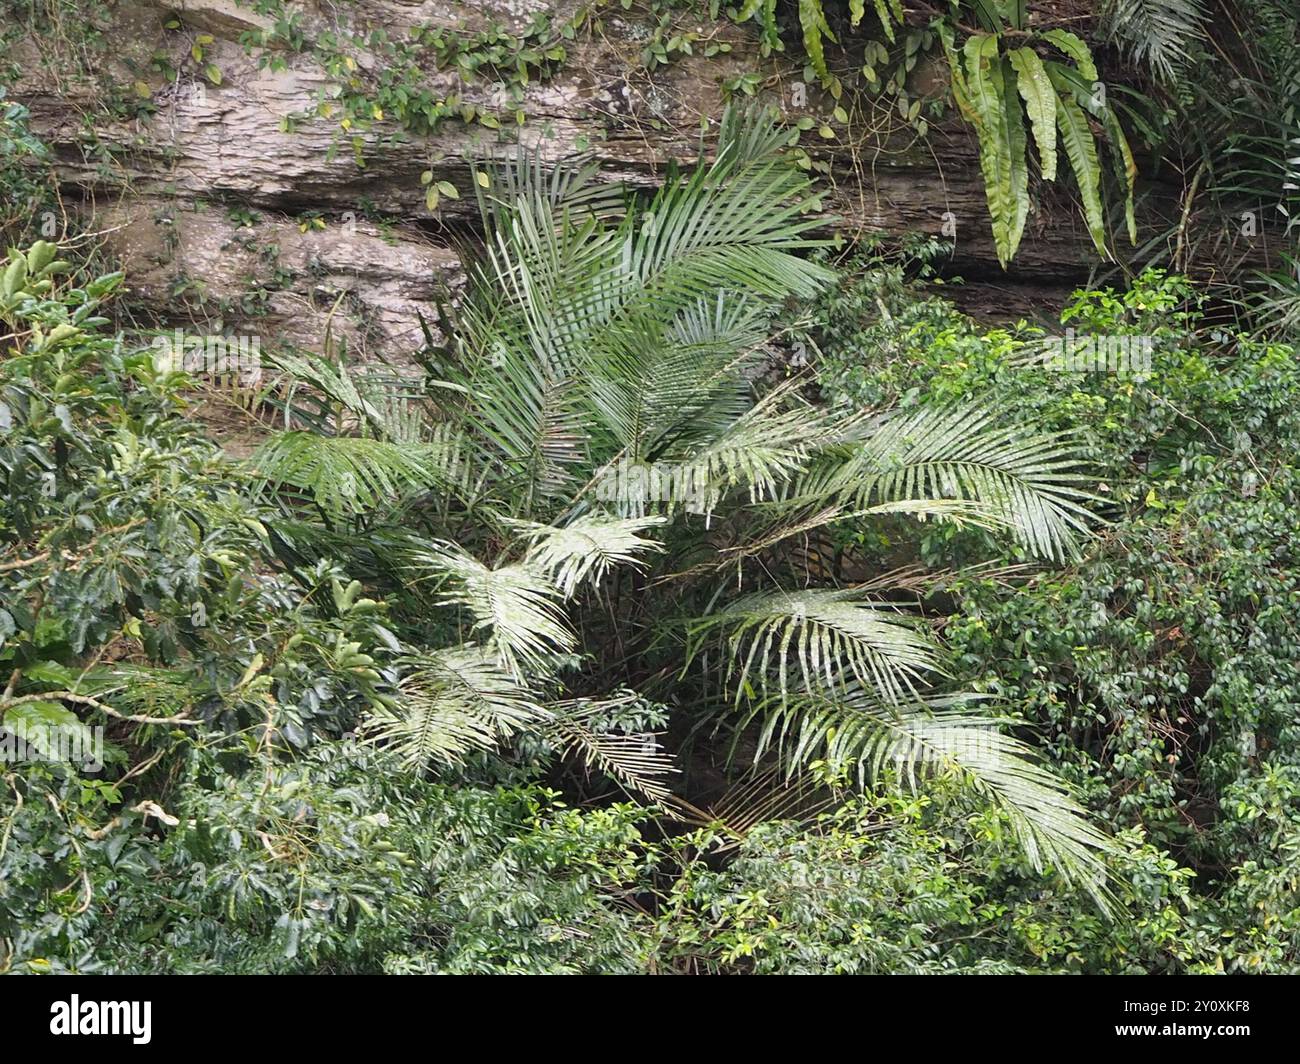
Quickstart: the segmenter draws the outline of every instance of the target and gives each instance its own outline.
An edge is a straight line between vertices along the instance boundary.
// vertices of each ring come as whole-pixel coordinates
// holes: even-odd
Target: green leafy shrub
[[[922,405],[992,388],[1010,407],[1077,433],[1097,472],[1097,491],[1110,500],[1110,525],[1077,565],[1011,582],[960,573],[947,588],[958,608],[945,630],[967,682],[1009,700],[1047,737],[1055,762],[1117,830],[1142,826],[1152,844],[1195,875],[1185,921],[1196,946],[1181,962],[1193,970],[1290,971],[1295,965],[1295,781],[1300,680],[1293,622],[1299,585],[1294,533],[1300,490],[1296,460],[1300,374],[1294,348],[1204,324],[1195,289],[1183,280],[1148,272],[1127,291],[1081,291],[1061,318],[1084,335],[1145,336],[1153,340],[1149,373],[1065,373],[1027,359],[1043,339],[1038,328],[981,329],[931,297],[908,308],[909,286],[897,275],[876,268],[830,303],[821,378],[831,399],[882,390]],[[958,563],[991,545],[935,530],[918,546],[934,565]],[[889,314],[874,308],[872,293],[881,293]],[[857,333],[838,322],[858,314]]]

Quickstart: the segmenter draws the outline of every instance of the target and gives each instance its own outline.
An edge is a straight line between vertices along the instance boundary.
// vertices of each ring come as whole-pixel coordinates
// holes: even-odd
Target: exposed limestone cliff
[[[401,352],[420,335],[415,314],[458,269],[453,236],[476,219],[472,186],[475,163],[513,153],[518,141],[552,158],[589,150],[611,179],[648,184],[669,160],[694,157],[703,121],[716,118],[724,103],[723,82],[751,70],[762,74],[761,92],[792,105],[801,77],[789,62],[759,57],[754,33],[723,21],[696,20],[711,42],[731,49],[705,58],[702,48],[648,74],[635,61],[646,20],[613,4],[574,35],[554,73],[520,86],[525,123],[496,129],[450,118],[429,135],[404,132],[386,116],[343,131],[337,117],[300,117],[328,106],[339,85],[314,46],[342,30],[382,29],[397,40],[419,25],[473,32],[496,23],[520,31],[540,9],[563,21],[579,9],[579,0],[435,0],[297,4],[300,35],[249,48],[247,34],[274,29],[275,18],[232,0],[138,0],[107,6],[106,50],[85,52],[83,72],[40,60],[36,41],[17,46],[24,74],[13,93],[31,107],[36,128],[55,147],[64,198],[98,230],[123,262],[140,305],[164,321],[221,321],[318,347],[327,325],[366,350]],[[890,124],[861,121],[854,137],[819,141],[808,150],[831,164],[826,205],[846,233],[939,233],[946,219],[958,229],[952,271],[993,286],[971,292],[993,312],[1015,312],[1028,294],[1081,281],[1096,258],[1072,204],[1056,190],[1041,199],[1011,273],[1003,274],[993,250],[974,138],[960,123],[945,123],[920,140]],[[429,66],[426,85],[435,98],[452,93],[486,113],[507,104],[499,83]],[[364,88],[384,81],[386,57],[378,47],[355,49],[354,79]],[[121,87],[139,113],[95,111],[106,84]],[[460,192],[427,209],[426,186],[446,181]],[[809,108],[818,107],[817,90],[808,89]]]

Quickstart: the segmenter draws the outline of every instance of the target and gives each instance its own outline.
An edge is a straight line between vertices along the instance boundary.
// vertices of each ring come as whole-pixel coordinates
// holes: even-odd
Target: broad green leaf
[[[1016,250],[1027,211],[1027,180],[1025,172],[1025,138],[1018,99],[1013,92],[1009,103],[1006,91],[1006,68],[998,52],[999,40],[994,34],[969,37],[964,46],[967,80],[980,148],[980,160],[999,263],[1005,268]],[[1010,122],[1013,112],[1017,119],[1014,132]]]
[[[56,684],[62,687],[70,687],[75,681],[78,673],[54,661],[41,661],[25,667],[23,674],[26,680],[43,684]]]
[[[1028,19],[1027,4],[1026,0],[998,0],[999,12],[1012,29],[1021,30],[1025,29]]]
[[[1060,50],[1074,59],[1080,74],[1090,82],[1098,81],[1098,72],[1090,51],[1084,41],[1073,33],[1060,29],[1052,29],[1041,34],[1041,38],[1053,44]]]
[[[1011,214],[1007,245],[1007,261],[1014,257],[1021,241],[1029,209],[1027,143],[1024,114],[1018,94],[1007,86],[1004,94],[1005,106],[1004,127],[1008,156],[1011,168],[1010,183],[1010,206]],[[1003,71],[1004,80],[1014,77],[1014,73],[1004,66]]]
[[[1039,156],[1042,175],[1045,180],[1054,181],[1057,171],[1055,93],[1040,57],[1028,46],[1009,51],[1008,57],[1017,75],[1017,87],[1030,119]]]
[[[1076,178],[1083,203],[1086,223],[1096,248],[1103,257],[1110,258],[1105,242],[1105,230],[1100,193],[1100,171],[1095,143],[1084,112],[1073,99],[1057,96],[1057,120],[1063,146]]]
[[[1001,27],[1004,20],[998,0],[971,0],[970,5],[975,16],[974,22],[978,26],[991,33],[996,33]]]

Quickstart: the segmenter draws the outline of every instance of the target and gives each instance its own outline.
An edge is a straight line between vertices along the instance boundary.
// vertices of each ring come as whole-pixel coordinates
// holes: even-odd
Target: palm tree
[[[790,544],[820,528],[902,513],[1005,530],[1045,559],[1069,556],[1089,520],[1068,440],[1000,423],[988,407],[835,414],[814,406],[798,376],[770,388],[760,382],[787,301],[814,296],[835,280],[832,270],[800,254],[818,246],[815,190],[781,150],[788,136],[763,116],[730,112],[721,126],[714,157],[686,173],[671,171],[656,195],[643,201],[579,162],[547,168],[528,156],[500,169],[479,193],[486,235],[458,309],[441,314],[441,341],[428,329],[422,376],[398,384],[324,359],[283,358],[282,368],[317,399],[287,403],[303,426],[273,436],[254,459],[284,508],[275,533],[295,550],[347,554],[353,567],[409,604],[407,635],[436,645],[405,660],[391,709],[376,716],[372,734],[412,766],[449,761],[523,730],[659,802],[671,802],[671,760],[641,735],[621,735],[605,726],[616,708],[646,696],[696,719],[715,711],[754,737],[755,756],[798,771],[821,758],[864,781],[891,777],[916,786],[932,771],[954,771],[1007,813],[1030,859],[1104,895],[1099,856],[1108,843],[1022,741],[997,729],[1000,718],[974,698],[946,691],[942,651],[929,626],[891,600],[889,573],[865,586],[834,587],[791,562]]]

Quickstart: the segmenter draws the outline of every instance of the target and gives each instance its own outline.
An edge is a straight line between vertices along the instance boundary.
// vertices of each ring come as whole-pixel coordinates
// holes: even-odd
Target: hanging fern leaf
[[[827,22],[822,7],[821,0],[799,0],[799,17],[802,30],[804,46],[814,70],[820,78],[827,79],[829,75],[824,52],[823,37],[836,44],[836,39]]]
[[[1096,248],[1103,257],[1111,258],[1105,242],[1105,227],[1100,192],[1100,173],[1096,145],[1084,111],[1072,97],[1057,95],[1057,121],[1062,143],[1073,170],[1083,203],[1086,225]]]
[[[1038,152],[1042,176],[1045,180],[1055,181],[1057,171],[1055,93],[1041,58],[1030,47],[1020,47],[1009,52],[1008,57],[1016,74],[1017,87],[1030,120]]]
[[[890,43],[894,43],[896,39],[895,24],[902,25],[904,17],[901,0],[874,0],[874,6],[882,29]],[[857,26],[857,19],[852,23]],[[859,2],[858,7],[864,6]]]
[[[1027,176],[1024,164],[1024,132],[1017,96],[1006,92],[1006,68],[999,52],[999,38],[995,35],[974,35],[967,40],[963,48],[971,106],[975,116],[981,167],[998,258],[1004,269],[1015,253],[1023,228],[1023,219],[1027,214]]]
[[[1043,32],[1040,36],[1073,59],[1081,76],[1091,84],[1098,80],[1098,72],[1090,51],[1085,42],[1074,33],[1057,28]]]
[[[970,100],[970,89],[967,83],[960,58],[955,46],[955,38],[952,26],[945,22],[940,22],[936,30],[949,66],[953,99],[964,119],[974,125],[978,119]]]
[[[931,27],[938,35],[951,71],[950,91],[960,112],[975,129],[996,254],[1005,269],[1019,249],[1030,208],[1029,198],[1026,114],[1037,150],[1042,177],[1053,182],[1058,174],[1058,140],[1065,143],[1066,156],[1076,171],[1088,231],[1101,256],[1107,257],[1097,147],[1093,131],[1081,113],[1092,113],[1105,127],[1116,175],[1124,190],[1126,226],[1131,240],[1136,243],[1133,201],[1136,166],[1117,117],[1106,106],[1088,102],[1099,73],[1089,47],[1079,35],[1061,28],[1029,33],[1027,5],[1021,0],[975,0],[973,22],[985,32],[973,32],[954,18],[936,18]],[[826,0],[799,0],[798,10],[803,42],[811,67],[825,84],[831,79],[824,44],[837,41],[826,18]],[[1127,14],[1150,4],[1155,22],[1166,5],[1178,13],[1173,22],[1194,33],[1199,0],[1114,0]],[[734,16],[740,20],[758,17],[768,47],[777,34],[773,0],[748,0]],[[871,0],[883,33],[892,44],[906,14],[901,0]],[[848,0],[849,23],[856,28],[866,16],[867,0]],[[1035,42],[1050,44],[1073,64],[1044,59],[1033,48]],[[1002,54],[1003,34],[1013,31],[1025,43]],[[969,33],[959,51],[956,44],[957,30]]]
[[[781,44],[776,16],[776,8],[777,0],[748,0],[735,17],[738,22],[744,22],[756,16],[761,26],[764,45],[773,51],[781,51]]]
[[[1011,88],[1010,83],[1016,76],[1013,68],[1002,59],[1001,64],[1004,83],[1005,114],[1004,118],[1007,149],[1011,167],[1011,205],[1012,213],[1007,240],[1007,262],[1015,256],[1022,238],[1029,210],[1027,139],[1024,114],[1019,94]]]

